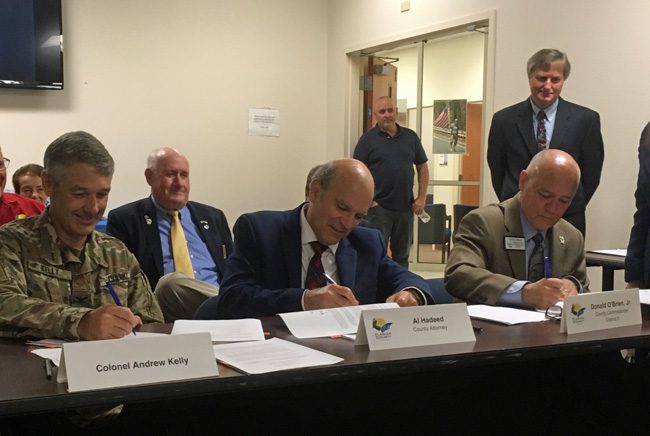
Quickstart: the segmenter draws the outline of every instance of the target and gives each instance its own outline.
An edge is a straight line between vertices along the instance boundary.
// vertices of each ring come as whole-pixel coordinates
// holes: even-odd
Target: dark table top
[[[585,254],[586,262],[587,266],[603,266],[615,269],[621,269],[625,268],[625,257],[609,254],[599,253],[588,251]]]
[[[277,316],[262,319],[263,329],[270,332],[270,336],[288,340],[341,357],[344,361],[334,365],[300,369],[256,375],[245,375],[220,364],[218,377],[186,381],[152,384],[84,392],[68,393],[66,384],[58,384],[55,379],[46,380],[42,359],[29,352],[32,348],[25,345],[23,340],[0,339],[0,387],[0,416],[66,409],[91,405],[105,405],[119,403],[179,399],[203,395],[226,395],[231,392],[247,390],[275,388],[326,380],[340,381],[391,374],[427,371],[442,371],[451,367],[492,364],[504,362],[606,352],[625,348],[650,347],[650,321],[644,321],[642,325],[605,330],[568,336],[559,333],[559,323],[553,321],[506,326],[485,321],[473,320],[473,324],[482,327],[482,333],[477,333],[475,343],[448,344],[369,352],[367,346],[354,346],[353,342],[346,339],[297,339],[291,335],[281,319]],[[170,333],[171,324],[146,325],[141,330]]]

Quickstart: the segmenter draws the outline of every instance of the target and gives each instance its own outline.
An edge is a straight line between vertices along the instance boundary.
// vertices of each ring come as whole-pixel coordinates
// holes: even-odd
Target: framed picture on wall
[[[466,150],[466,125],[467,103],[467,99],[455,99],[451,100],[433,100],[433,127],[432,150],[433,154],[464,154]]]

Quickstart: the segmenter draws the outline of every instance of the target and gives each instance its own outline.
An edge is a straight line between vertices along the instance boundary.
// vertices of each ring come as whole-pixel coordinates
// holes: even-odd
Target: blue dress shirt
[[[185,206],[179,210],[179,217],[187,242],[194,273],[196,279],[218,286],[220,278],[216,270],[216,265],[205,243],[201,238],[193,221],[190,210]],[[164,274],[175,271],[171,246],[170,230],[171,228],[171,218],[168,212],[157,204],[151,196],[156,208],[158,226],[161,242]]]

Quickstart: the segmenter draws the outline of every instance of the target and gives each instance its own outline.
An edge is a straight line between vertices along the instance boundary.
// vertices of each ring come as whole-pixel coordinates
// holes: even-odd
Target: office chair
[[[454,220],[454,225],[453,230],[454,234],[456,233],[459,225],[462,219],[466,214],[475,209],[479,207],[476,205],[458,204],[454,204],[453,208]]]

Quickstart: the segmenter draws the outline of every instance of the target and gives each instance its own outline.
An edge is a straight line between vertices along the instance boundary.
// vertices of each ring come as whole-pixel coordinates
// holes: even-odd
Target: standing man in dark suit
[[[597,112],[561,99],[560,95],[564,82],[569,76],[571,67],[566,54],[554,49],[542,49],[533,55],[527,62],[527,68],[531,97],[522,102],[506,108],[494,114],[489,135],[487,157],[491,173],[493,187],[500,201],[513,197],[518,191],[518,178],[521,170],[525,169],[532,158],[538,151],[550,148],[563,150],[572,156],[580,167],[582,176],[575,197],[564,218],[585,234],[585,209],[599,184],[604,157],[604,148],[600,128],[600,120]]]
[[[310,183],[309,200],[291,211],[268,211],[245,214],[240,217],[234,227],[235,250],[227,262],[228,266],[218,299],[214,298],[203,304],[196,314],[196,318],[238,318],[268,316],[279,313],[384,302],[395,302],[401,306],[411,306],[433,302],[427,282],[387,257],[385,244],[378,230],[357,226],[367,213],[373,201],[374,185],[371,173],[363,163],[354,159],[339,159],[325,164],[317,171]]]
[[[148,278],[159,302],[167,323],[180,318],[191,319],[196,309],[205,299],[218,294],[220,281],[224,274],[225,260],[232,250],[232,238],[226,218],[221,210],[189,200],[190,185],[188,160],[176,149],[165,147],[153,151],[148,157],[145,175],[147,182],[151,187],[151,196],[122,206],[111,211],[108,216],[107,232],[123,241],[135,255]],[[175,252],[172,242],[174,212],[177,212],[186,242],[190,260],[187,271],[181,272],[175,260]]]

